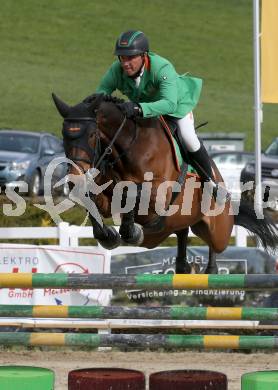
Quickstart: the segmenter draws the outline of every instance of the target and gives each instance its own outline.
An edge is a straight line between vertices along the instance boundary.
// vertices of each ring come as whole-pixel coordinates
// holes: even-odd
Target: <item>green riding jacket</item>
[[[198,102],[200,96],[202,85],[202,80],[197,78],[186,75],[179,75],[172,64],[166,59],[154,53],[149,52],[145,61],[145,68],[138,89],[134,80],[125,74],[118,59],[113,63],[101,80],[96,92],[103,93],[111,95],[116,90],[118,90],[132,101],[140,104],[143,112],[143,117],[151,117],[163,115],[170,115],[178,118],[182,118],[194,108]]]

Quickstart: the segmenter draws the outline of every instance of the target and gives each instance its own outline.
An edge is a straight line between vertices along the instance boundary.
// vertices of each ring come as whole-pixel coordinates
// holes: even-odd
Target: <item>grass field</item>
[[[1,104],[0,127],[19,128],[30,130],[45,130],[60,134],[61,122],[50,97],[53,90],[69,103],[75,103],[94,91],[101,76],[113,60],[113,49],[115,40],[121,31],[132,28],[141,29],[149,36],[152,50],[172,60],[180,73],[189,72],[204,79],[204,87],[200,103],[195,111],[197,122],[208,120],[210,124],[202,131],[209,132],[222,131],[226,132],[237,131],[246,133],[246,148],[253,151],[253,87],[252,26],[252,0],[173,0],[168,2],[163,0],[104,0],[54,0],[0,0],[1,10],[0,34],[1,38],[0,84],[1,88]],[[263,146],[267,145],[277,132],[278,105],[264,105]]]

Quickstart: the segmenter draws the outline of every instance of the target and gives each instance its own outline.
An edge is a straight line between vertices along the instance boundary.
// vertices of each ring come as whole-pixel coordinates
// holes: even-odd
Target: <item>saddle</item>
[[[177,123],[174,118],[167,115],[163,116],[159,116],[159,120],[163,127],[170,143],[172,148],[174,159],[176,167],[180,172],[181,166],[185,163],[187,166],[187,171],[189,172],[196,173],[192,166],[191,168],[189,156],[184,149],[182,145],[182,140],[180,136],[178,131],[178,127]]]

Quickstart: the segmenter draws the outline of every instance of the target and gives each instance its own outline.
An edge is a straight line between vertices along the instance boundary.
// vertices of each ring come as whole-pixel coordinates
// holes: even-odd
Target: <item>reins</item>
[[[112,148],[118,136],[122,130],[128,118],[124,117],[123,121],[120,126],[117,130],[112,139],[108,145],[105,149],[103,153],[100,157],[96,163],[95,168],[98,168],[101,163],[105,157],[106,156],[111,154],[112,152]]]

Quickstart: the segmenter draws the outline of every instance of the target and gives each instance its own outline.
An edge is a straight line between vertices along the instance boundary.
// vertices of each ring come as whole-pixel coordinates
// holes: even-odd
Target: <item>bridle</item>
[[[67,128],[63,127],[64,147],[66,154],[71,148],[75,148],[84,150],[89,157],[90,158],[86,158],[80,155],[74,156],[74,162],[84,162],[90,165],[92,163],[94,156],[93,150],[89,147],[88,142],[88,137],[87,133],[88,131],[89,123],[95,125],[96,130],[96,122],[95,118],[89,117],[69,117],[64,119],[64,124],[65,122],[74,123],[82,123],[80,127],[73,128],[75,127]],[[81,165],[77,164],[80,168],[84,171],[83,167]],[[81,122],[90,122],[86,125]]]
[[[105,149],[103,153],[99,158],[95,164],[94,163],[95,168],[98,168],[106,156],[112,154],[112,148],[116,140],[123,128],[126,122],[127,118],[125,116],[120,126],[117,130],[112,139],[108,145]]]
[[[82,126],[79,128],[73,128],[70,130],[63,128],[64,144],[65,150],[73,147],[81,149],[85,151],[90,158],[86,158],[81,156],[75,156],[73,160],[84,173],[87,173],[82,166],[77,162],[84,162],[97,169],[102,166],[100,165],[105,162],[105,157],[112,154],[112,149],[117,139],[125,125],[128,118],[125,117],[116,131],[113,137],[109,143],[105,148],[101,155],[101,141],[100,132],[98,128],[97,129],[96,119],[91,117],[69,117],[64,119],[64,122],[71,122],[75,123],[84,122],[89,122],[88,126]],[[88,132],[89,124],[94,124],[95,129],[94,127],[93,131],[96,137],[96,144],[94,150],[89,146],[88,139],[89,135],[86,133]],[[135,132],[132,140],[130,144],[129,148],[116,157],[113,162],[108,163],[113,167],[122,157],[128,153],[130,146],[134,143],[136,139],[138,134],[138,130],[135,123]],[[85,138],[85,132],[87,135]]]

